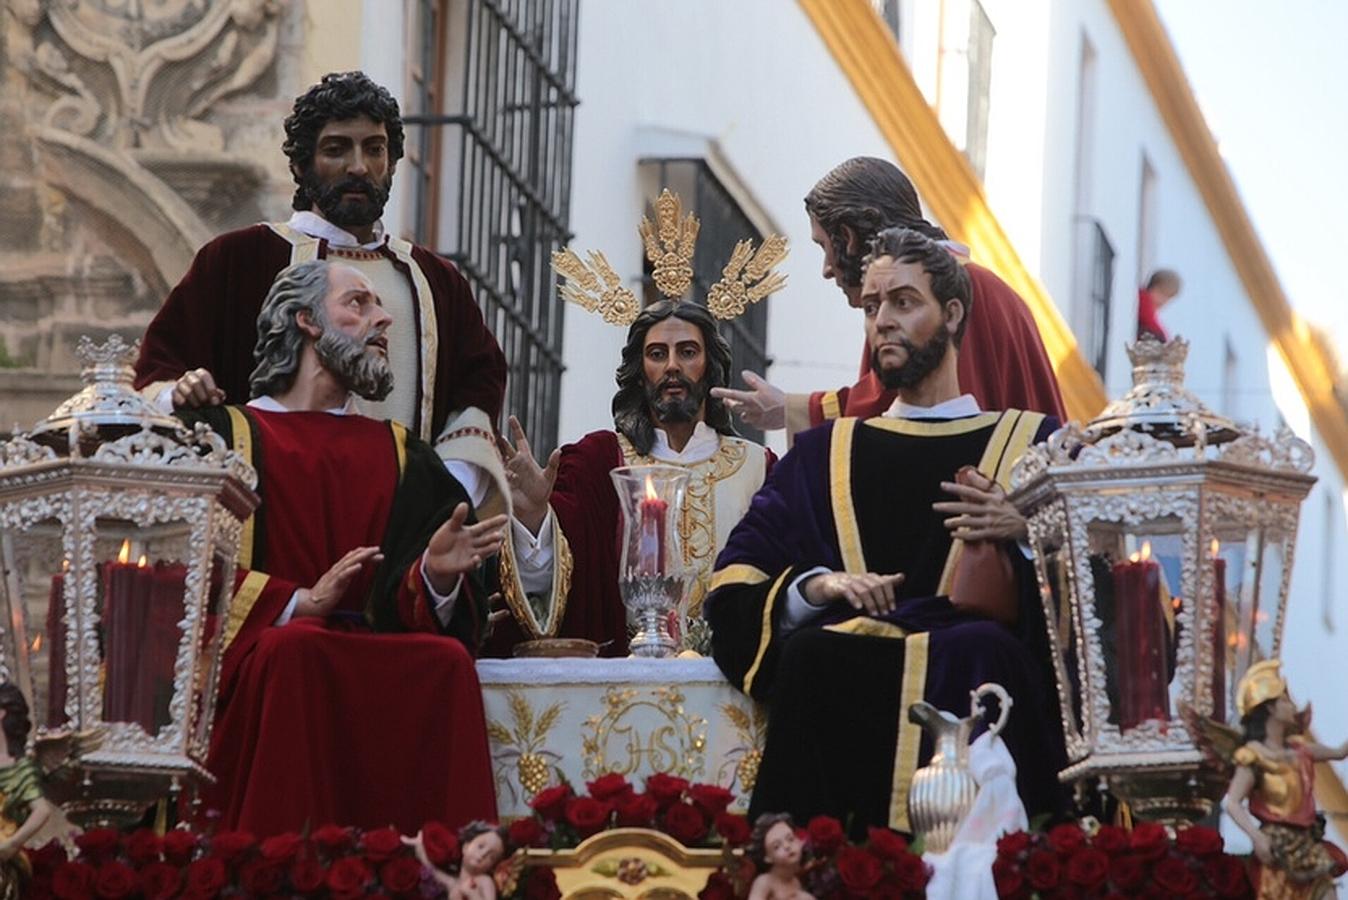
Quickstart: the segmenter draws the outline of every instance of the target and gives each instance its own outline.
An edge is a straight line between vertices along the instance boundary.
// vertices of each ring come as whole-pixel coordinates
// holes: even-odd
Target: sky
[[[1348,174],[1344,163],[1348,149],[1348,52],[1341,41],[1348,32],[1348,3],[1343,0],[1287,0],[1278,4],[1260,0],[1154,0],[1219,147],[1291,304],[1305,319],[1329,331],[1342,363],[1348,365],[1348,282],[1339,263],[1348,260]]]

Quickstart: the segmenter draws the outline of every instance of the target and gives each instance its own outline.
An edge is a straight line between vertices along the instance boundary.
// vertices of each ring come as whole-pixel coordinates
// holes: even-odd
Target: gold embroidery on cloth
[[[747,710],[741,705],[734,703],[725,703],[720,707],[723,715],[736,731],[740,743],[726,752],[716,780],[718,784],[733,790],[737,783],[743,796],[747,797],[752,794],[761,763],[762,751],[765,742],[767,722],[766,707],[757,703],[751,703],[751,710]]]
[[[708,720],[687,712],[684,693],[676,687],[655,688],[644,693],[635,688],[609,687],[604,696],[604,711],[587,717],[582,728],[583,775],[587,778],[597,778],[610,772],[631,776],[643,770],[649,773],[664,772],[686,778],[696,777],[704,771]]]
[[[690,619],[700,615],[704,599],[710,588],[713,566],[717,550],[717,537],[715,492],[717,483],[733,476],[744,466],[748,455],[747,444],[722,437],[718,451],[708,459],[697,463],[687,464],[658,460],[651,456],[638,454],[628,439],[619,433],[618,438],[626,465],[655,465],[676,466],[687,470],[690,476],[679,526],[685,563],[694,569],[696,577],[690,589],[688,615]]]
[[[548,734],[556,724],[565,706],[561,701],[552,703],[537,714],[522,692],[511,689],[507,694],[513,728],[492,719],[487,720],[487,732],[492,744],[494,767],[498,787],[504,783],[512,797],[516,797],[515,786],[506,774],[508,764],[513,761],[518,782],[526,801],[549,785],[551,769],[562,759],[560,755],[544,748]]]

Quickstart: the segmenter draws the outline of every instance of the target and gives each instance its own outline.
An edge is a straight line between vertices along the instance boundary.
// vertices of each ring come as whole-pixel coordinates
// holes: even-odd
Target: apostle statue
[[[958,350],[968,322],[978,314],[967,272],[942,245],[915,230],[891,229],[878,234],[861,293],[873,368],[898,398],[884,415],[869,419],[840,418],[798,435],[793,448],[778,464],[721,553],[706,606],[716,660],[729,680],[769,706],[768,734],[749,813],[787,812],[799,822],[824,813],[848,822],[857,836],[873,825],[910,831],[906,796],[915,769],[924,762],[920,729],[905,716],[910,705],[923,698],[939,708],[959,708],[983,682],[998,682],[1010,692],[1017,712],[1002,735],[1018,766],[1018,789],[1032,815],[1055,808],[1060,799],[1056,776],[1065,760],[1043,622],[1032,567],[1017,542],[1025,537],[1025,523],[1004,498],[1011,468],[1030,443],[1046,438],[1057,423],[1042,414],[1015,410],[984,412],[972,395],[960,393]]]
[[[972,302],[958,360],[959,383],[984,409],[1024,409],[1062,418],[1065,413],[1057,382],[1032,314],[1024,300],[992,271],[968,261],[969,251],[923,217],[920,201],[910,180],[896,165],[878,158],[858,157],[844,161],[820,179],[804,199],[814,241],[823,251],[823,277],[835,282],[852,308],[862,307],[862,258],[879,230],[896,227],[913,229],[935,240],[963,266],[971,282]],[[840,416],[870,417],[883,413],[895,401],[896,389],[886,386],[872,367],[869,347],[864,353],[858,383],[837,390],[788,395],[753,373],[744,373],[750,390],[717,390],[748,423],[767,430],[785,427],[790,435]]]
[[[655,464],[686,468],[691,476],[680,521],[686,563],[696,574],[689,603],[689,618],[699,615],[715,557],[763,481],[774,458],[765,447],[736,437],[728,411],[709,389],[728,384],[732,353],[717,328],[717,320],[729,318],[785,283],[772,269],[786,254],[785,240],[774,235],[755,251],[750,241],[740,241],[723,280],[709,290],[707,307],[681,299],[691,286],[691,262],[698,225],[692,213],[684,214],[678,196],[666,190],[656,202],[656,224],[643,219],[642,232],[658,289],[667,298],[642,308],[599,252],[592,254],[588,265],[571,251],[555,255],[554,267],[569,279],[562,294],[616,324],[629,325],[612,404],[615,428],[592,433],[554,453],[544,469],[535,459],[517,423],[512,423],[516,445],[503,448],[514,507],[511,565],[502,575],[502,588],[520,620],[529,615],[528,604],[547,596],[561,615],[560,636],[600,641],[604,655],[627,655],[627,619],[618,588],[619,503],[609,472],[617,467]],[[502,637],[502,651],[512,638]]]
[[[241,537],[238,584],[226,622],[219,702],[208,767],[217,780],[206,796],[206,808],[219,810],[225,828],[242,828],[261,836],[332,822],[361,827],[395,826],[412,833],[429,819],[456,825],[495,817],[495,800],[481,695],[472,653],[483,633],[487,614],[481,565],[498,551],[506,523],[504,514],[476,523],[467,490],[447,470],[433,449],[400,423],[358,415],[354,399],[384,400],[396,383],[389,334],[394,325],[371,279],[357,269],[328,260],[309,260],[282,270],[262,303],[248,405],[211,406],[178,414],[190,423],[205,421],[256,467],[261,504]]]
[[[394,320],[386,335],[395,388],[380,400],[360,400],[362,413],[401,422],[415,436],[432,445],[479,508],[498,509],[505,500],[503,475],[494,445],[494,424],[502,406],[506,373],[504,355],[486,326],[467,282],[451,264],[430,250],[387,234],[381,219],[397,164],[404,151],[404,131],[396,99],[361,72],[331,73],[297,99],[285,125],[284,151],[297,186],[293,201],[295,212],[287,222],[267,222],[222,235],[204,246],[149,326],[136,367],[136,386],[169,407],[192,408],[223,403],[243,403],[249,400],[256,318],[273,279],[286,266],[312,259],[334,259],[360,271],[370,280]]]

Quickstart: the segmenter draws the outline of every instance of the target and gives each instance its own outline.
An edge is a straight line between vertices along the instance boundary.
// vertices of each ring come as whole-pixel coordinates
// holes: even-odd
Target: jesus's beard
[[[656,421],[661,424],[690,422],[696,419],[707,393],[706,381],[695,383],[688,379],[677,375],[671,375],[654,385],[648,382],[646,387],[647,401]],[[666,398],[663,393],[665,388],[676,385],[682,387],[684,391],[683,396]]]
[[[894,390],[911,388],[919,384],[939,367],[945,356],[950,339],[949,331],[943,326],[938,328],[932,338],[919,347],[906,339],[896,341],[905,349],[907,356],[904,362],[896,368],[882,368],[878,351],[872,351],[871,368],[877,375],[886,389]]]
[[[390,183],[379,184],[372,179],[350,176],[326,183],[320,180],[312,168],[304,175],[304,188],[310,199],[325,220],[342,228],[353,227],[361,228],[371,225],[381,217],[389,196]],[[364,194],[363,199],[350,199],[345,196],[351,193]]]
[[[368,400],[380,401],[386,398],[393,389],[394,379],[387,359],[382,355],[369,349],[370,343],[349,336],[334,328],[326,328],[315,344],[315,350],[322,365],[338,379],[347,389]]]

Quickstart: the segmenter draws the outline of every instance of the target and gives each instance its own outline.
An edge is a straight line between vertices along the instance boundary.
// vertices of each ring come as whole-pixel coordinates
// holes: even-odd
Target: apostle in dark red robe
[[[217,782],[206,794],[206,807],[221,812],[224,826],[264,835],[332,822],[369,828],[392,824],[409,834],[431,819],[454,825],[495,816],[494,790],[481,696],[472,656],[487,623],[480,564],[500,547],[505,516],[474,523],[468,495],[430,448],[399,424],[355,414],[351,395],[380,399],[392,388],[386,334],[390,321],[369,281],[355,269],[312,260],[283,270],[267,296],[257,327],[262,335],[247,406],[214,406],[180,416],[209,423],[258,469],[261,504],[241,538],[238,583],[224,626],[225,646],[216,719],[208,765]],[[183,390],[199,386],[188,373]]]
[[[450,263],[429,250],[385,233],[381,217],[405,138],[397,103],[389,93],[360,72],[329,74],[296,101],[286,124],[285,150],[297,185],[290,221],[260,224],[222,235],[202,248],[149,326],[136,367],[136,387],[179,409],[247,401],[257,335],[255,324],[262,302],[279,270],[308,259],[329,258],[357,268],[370,279],[395,321],[387,333],[396,387],[383,401],[361,401],[363,414],[399,421],[420,439],[432,445],[481,508],[501,507],[505,498],[503,475],[494,445],[494,425],[502,407],[506,374],[504,355],[486,325],[466,281]],[[195,390],[173,393],[173,387],[186,372],[198,372]]]
[[[597,431],[555,452],[544,470],[533,458],[518,424],[512,421],[517,445],[506,448],[507,478],[513,490],[512,553],[503,553],[502,588],[518,620],[536,622],[534,634],[546,632],[546,616],[560,616],[559,636],[599,641],[602,655],[621,656],[628,652],[627,615],[618,590],[618,564],[621,521],[617,495],[609,473],[620,466],[659,465],[685,468],[690,477],[680,524],[686,562],[697,573],[689,601],[689,616],[697,617],[710,584],[713,561],[770,469],[772,455],[765,447],[736,437],[727,409],[708,393],[711,386],[727,384],[731,352],[708,309],[694,303],[665,301],[646,307],[631,325],[616,378],[619,388],[612,401],[615,431]],[[505,653],[522,637],[517,627],[510,622],[491,640],[490,651]]]
[[[923,217],[916,193],[909,179],[893,164],[877,158],[859,157],[845,161],[820,180],[805,199],[814,238],[824,252],[823,276],[836,282],[852,307],[859,308],[863,254],[880,229],[891,227],[911,228],[939,241],[964,265],[972,283],[973,305],[959,358],[959,385],[987,409],[1026,409],[1062,418],[1066,415],[1054,373],[1030,310],[1022,298],[992,272],[968,261],[968,250]],[[751,424],[764,429],[786,428],[789,436],[839,416],[872,417],[883,413],[896,401],[897,392],[885,388],[872,368],[869,348],[864,349],[860,378],[854,385],[830,391],[788,395],[748,372],[749,391],[726,390],[717,392]]]

